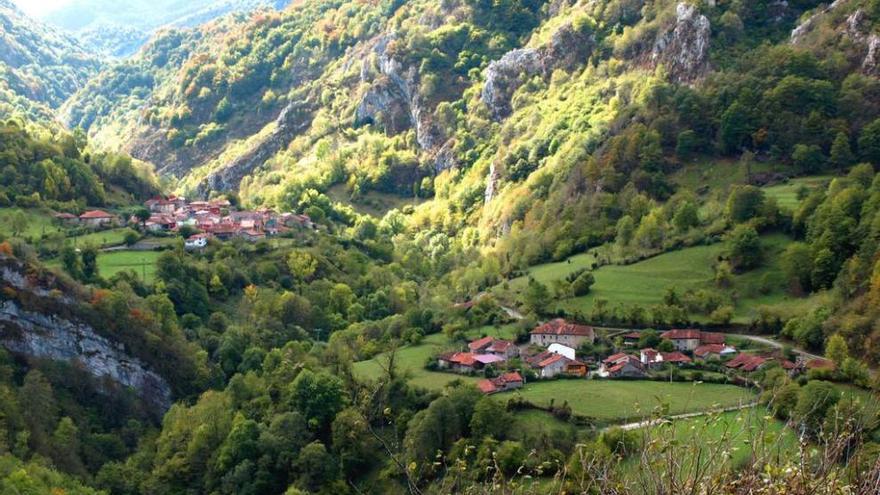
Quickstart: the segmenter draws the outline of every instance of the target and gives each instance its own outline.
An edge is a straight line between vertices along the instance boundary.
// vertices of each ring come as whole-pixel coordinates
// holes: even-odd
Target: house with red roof
[[[629,332],[631,333],[623,334],[622,338],[624,345],[629,346],[633,346],[637,345],[640,339],[641,335],[639,332]]]
[[[519,355],[519,349],[513,342],[499,339],[495,339],[485,350],[486,353],[495,355],[506,359],[510,359]]]
[[[114,223],[116,217],[113,215],[101,210],[90,210],[79,216],[79,222],[84,225],[91,227],[100,227],[109,225]]]
[[[497,377],[490,379],[481,380],[477,383],[477,387],[485,394],[491,394],[521,388],[524,383],[524,378],[516,371],[512,372],[504,373]]]
[[[487,348],[493,343],[495,339],[489,336],[487,336],[473,341],[468,344],[468,347],[471,352],[482,352]]]
[[[562,318],[558,318],[545,323],[535,328],[530,335],[530,343],[546,347],[553,343],[557,343],[565,345],[569,347],[576,348],[586,341],[591,343],[595,341],[595,333],[593,327],[568,322]]]
[[[704,332],[694,329],[674,329],[661,333],[660,338],[670,340],[678,351],[691,352],[701,345],[708,344],[724,344],[724,334],[709,332]]]
[[[60,213],[55,213],[53,216],[55,219],[63,223],[74,224],[79,221],[79,217],[70,213],[62,212]]]
[[[719,360],[736,354],[737,352],[735,347],[721,343],[722,344],[705,344],[696,348],[693,353],[696,358],[702,360],[714,359]]]
[[[646,373],[644,364],[637,357],[623,353],[617,353],[603,360],[597,373],[600,377],[615,378],[629,377],[634,378],[644,377]]]
[[[482,369],[486,366],[504,361],[505,360],[495,355],[487,354],[476,354],[469,352],[452,352],[443,354],[438,357],[438,366],[443,369],[447,369],[458,372],[467,373]]]
[[[534,362],[533,366],[536,370],[541,378],[552,378],[561,374],[568,374],[576,376],[586,376],[586,365],[578,361],[570,359],[562,355],[553,353],[545,353],[549,355],[542,354],[541,359]]]

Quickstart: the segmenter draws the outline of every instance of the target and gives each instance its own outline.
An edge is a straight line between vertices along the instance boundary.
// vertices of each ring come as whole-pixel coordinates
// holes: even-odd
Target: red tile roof
[[[570,323],[560,318],[545,323],[535,328],[530,334],[564,335],[569,335],[593,337],[594,333],[593,328],[589,326]]]
[[[489,352],[496,352],[503,353],[507,352],[510,348],[514,346],[514,343],[509,341],[503,340],[495,340],[485,349]]]
[[[522,383],[524,380],[522,376],[518,372],[514,371],[515,372],[510,372],[500,375],[497,379],[505,383],[511,383],[518,382]]]
[[[540,368],[543,368],[564,359],[568,359],[563,356],[558,354],[553,354],[552,356],[548,357],[535,365]]]
[[[639,339],[641,336],[639,332],[631,332],[622,336],[624,340],[625,339]]]
[[[675,340],[676,339],[701,339],[701,333],[699,330],[691,329],[674,329],[662,333],[660,336],[663,339]]]
[[[629,357],[627,354],[623,353],[619,353],[612,355],[602,361],[607,364],[614,363],[618,362],[624,359]]]
[[[490,394],[498,391],[498,389],[492,381],[488,379],[484,379],[477,382],[477,386],[479,390],[485,394]]]
[[[725,365],[730,368],[736,368],[748,372],[754,371],[767,362],[768,358],[751,354],[739,354],[728,362]]]
[[[706,344],[698,347],[694,350],[694,355],[698,357],[703,357],[709,354],[719,354],[727,347],[723,344]]]
[[[689,363],[693,360],[680,352],[674,351],[676,352],[660,353],[663,358],[663,362],[678,363]]]
[[[472,351],[477,351],[482,350],[488,347],[493,343],[494,339],[493,337],[488,336],[473,341],[468,344],[469,349]]]
[[[54,218],[69,220],[78,218],[77,216],[69,213],[58,213],[54,214]]]
[[[85,219],[96,219],[109,218],[113,218],[113,215],[110,214],[101,210],[93,210],[85,212],[78,218]]]
[[[701,332],[700,339],[702,344],[724,344],[725,340],[725,335],[721,333],[711,332]]]

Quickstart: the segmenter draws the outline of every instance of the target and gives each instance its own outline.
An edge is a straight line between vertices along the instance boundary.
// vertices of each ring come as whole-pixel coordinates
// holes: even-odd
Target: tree
[[[671,340],[664,339],[657,345],[657,350],[661,352],[671,352],[675,351],[675,346]]]
[[[152,216],[150,210],[144,207],[138,207],[133,210],[132,214],[141,224],[142,228],[145,228],[145,224],[147,220]]]
[[[28,225],[28,220],[26,215],[22,210],[18,210],[11,216],[10,223],[10,229],[14,237],[18,237],[24,232]]]
[[[528,284],[525,291],[523,301],[526,307],[532,312],[539,314],[543,313],[545,309],[547,309],[551,299],[551,295],[547,286],[539,282],[533,278],[529,278]]]
[[[299,250],[295,250],[288,255],[287,262],[289,270],[294,277],[301,281],[307,281],[313,276],[317,269],[318,265],[317,259],[309,252]]]
[[[616,243],[619,247],[623,248],[628,246],[632,240],[635,229],[634,219],[629,215],[625,215],[618,220],[616,227]]]
[[[63,417],[59,422],[52,436],[52,458],[55,464],[61,469],[67,472],[82,474],[86,472],[79,456],[79,433],[78,429],[70,417]]]
[[[840,397],[840,391],[830,382],[812,380],[801,388],[795,408],[794,416],[807,433],[813,436],[817,435],[829,410],[837,403]]]
[[[744,186],[736,186],[732,189],[727,201],[725,214],[729,221],[736,223],[742,223],[759,216],[763,209],[765,201],[764,192],[759,188],[749,185]]]
[[[791,292],[798,295],[811,292],[812,287],[811,279],[813,267],[813,261],[809,246],[804,243],[799,242],[795,242],[788,245],[780,261]]]
[[[471,434],[472,438],[477,439],[481,439],[484,437],[491,437],[497,439],[503,439],[510,430],[513,420],[512,416],[500,402],[490,397],[483,397],[476,404],[473,415],[470,422]]]
[[[827,339],[825,354],[827,358],[834,362],[839,370],[843,363],[848,357],[848,348],[845,339],[839,334],[836,333]]]
[[[880,165],[880,117],[863,128],[859,138],[858,143],[860,154],[863,159],[875,165]]]
[[[93,282],[97,280],[99,276],[99,268],[97,263],[98,251],[94,245],[87,245],[81,249],[82,269],[82,276],[84,281],[89,282]]]
[[[595,278],[591,271],[586,271],[579,275],[571,284],[571,288],[572,294],[576,297],[584,296],[589,293],[590,289],[595,282]]]
[[[828,248],[822,248],[816,254],[813,260],[811,278],[813,287],[819,289],[831,287],[837,275],[838,271],[837,259],[834,253]]]
[[[347,401],[344,386],[340,378],[325,372],[315,373],[307,369],[300,372],[290,387],[290,405],[299,410],[315,429],[322,429],[329,428],[330,422],[345,405]]]
[[[802,173],[808,174],[817,172],[823,168],[826,158],[822,152],[821,148],[817,145],[810,145],[798,144],[794,146],[791,157],[794,166]]]
[[[371,434],[366,420],[360,412],[353,408],[347,408],[337,415],[332,424],[332,442],[333,450],[340,460],[341,465],[345,473],[349,475],[354,475],[368,465],[375,454],[377,446],[377,442]]]
[[[301,451],[294,464],[294,468],[299,477],[298,482],[299,486],[311,493],[317,492],[320,488],[329,486],[332,481],[336,479],[336,464],[323,443],[316,441],[305,446]]]
[[[726,154],[731,154],[749,145],[749,140],[752,130],[751,117],[747,108],[738,102],[734,102],[722,113],[719,132],[719,138],[722,150]]]
[[[640,349],[649,348],[654,348],[661,343],[661,339],[657,331],[653,330],[644,330],[639,336],[638,345]]]
[[[64,269],[70,276],[77,280],[82,280],[83,276],[82,269],[82,263],[80,258],[75,249],[70,245],[65,245],[61,251],[61,262]]]
[[[692,201],[685,201],[679,205],[673,218],[673,223],[679,232],[686,232],[691,228],[699,226],[698,208]]]
[[[128,246],[132,246],[137,243],[140,238],[139,234],[135,231],[131,229],[126,229],[123,234],[124,238],[124,243]]]
[[[833,142],[830,153],[830,162],[842,172],[843,169],[852,164],[855,158],[850,146],[850,141],[848,135],[844,132],[839,132],[836,136]]]
[[[732,266],[735,270],[742,271],[757,267],[761,262],[763,256],[761,242],[757,232],[753,227],[743,224],[736,226],[733,231],[727,235],[726,240],[728,244],[727,253]]]

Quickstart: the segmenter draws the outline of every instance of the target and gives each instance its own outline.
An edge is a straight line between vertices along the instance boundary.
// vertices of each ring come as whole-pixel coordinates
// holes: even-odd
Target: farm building
[[[737,354],[737,351],[735,347],[723,344],[707,344],[697,347],[694,351],[694,357],[703,360],[714,359],[719,359]]]
[[[101,210],[90,210],[79,216],[80,223],[87,226],[96,228],[109,225],[114,223],[115,217],[108,213]]]
[[[485,379],[478,382],[477,386],[484,394],[489,394],[522,388],[524,381],[523,377],[517,372],[510,372],[508,373],[504,373],[497,377],[490,379]]]
[[[709,332],[704,332],[694,329],[672,329],[661,334],[662,339],[670,340],[678,351],[687,352],[691,352],[701,345],[712,344],[724,344],[724,334]]]
[[[545,323],[535,328],[531,333],[530,339],[531,343],[545,347],[555,343],[563,344],[569,347],[576,348],[585,342],[594,342],[595,338],[595,334],[593,328],[589,326],[570,323],[560,318]]]
[[[619,353],[608,357],[603,361],[597,374],[601,377],[617,378],[626,377],[636,378],[645,376],[645,369],[639,358],[623,353]]]

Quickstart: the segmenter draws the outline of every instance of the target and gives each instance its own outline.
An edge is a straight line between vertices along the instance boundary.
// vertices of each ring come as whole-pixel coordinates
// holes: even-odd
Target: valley
[[[59,1],[50,5],[0,0],[0,492],[80,495],[229,494],[601,494],[873,495],[880,472],[880,79],[880,1],[868,0],[739,3],[667,0],[255,0]]]

